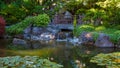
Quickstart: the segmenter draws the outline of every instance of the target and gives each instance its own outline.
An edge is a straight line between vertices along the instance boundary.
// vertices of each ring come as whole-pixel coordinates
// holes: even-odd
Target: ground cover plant
[[[103,54],[102,53],[95,56],[90,60],[90,62],[95,63],[96,63],[101,66],[106,66],[106,68],[120,68],[120,52],[114,52],[116,53]]]
[[[36,56],[27,56],[23,57],[17,56],[13,56],[9,57],[2,57],[4,58],[1,57],[0,59],[1,63],[0,61],[0,67],[5,68],[62,68],[63,66],[54,62],[52,62],[47,59],[40,59],[40,57]]]
[[[23,30],[29,26],[32,25],[38,27],[43,27],[48,25],[50,21],[50,19],[48,15],[46,14],[40,14],[36,16],[30,16],[25,18],[24,20],[19,23],[13,25],[7,28],[6,30],[8,34],[19,34],[23,33]]]

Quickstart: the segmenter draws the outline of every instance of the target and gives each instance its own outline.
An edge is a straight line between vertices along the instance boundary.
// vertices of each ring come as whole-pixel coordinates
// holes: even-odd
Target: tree
[[[111,23],[109,24],[120,24],[120,0],[104,0],[106,1],[97,2],[97,6],[98,5],[103,9],[104,9],[107,14],[105,14],[109,16],[109,21],[107,21]]]

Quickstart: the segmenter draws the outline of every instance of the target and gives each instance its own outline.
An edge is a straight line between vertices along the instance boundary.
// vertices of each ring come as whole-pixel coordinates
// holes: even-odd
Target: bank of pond
[[[49,42],[44,41],[40,42],[40,41],[30,43],[31,45],[31,46],[27,48],[23,47],[23,45],[13,45],[11,42],[11,40],[0,40],[0,54],[1,58],[0,59],[2,62],[0,62],[1,64],[1,66],[10,67],[20,66],[33,68],[37,68],[37,65],[40,68],[44,67],[51,68],[106,68],[106,66],[110,66],[109,67],[113,65],[114,67],[115,68],[119,68],[119,63],[120,49],[118,48],[100,48],[90,45],[74,45],[65,41],[54,41],[56,40]],[[109,60],[108,62],[106,61],[103,65],[103,63],[105,60]],[[14,60],[9,60],[12,59]],[[25,61],[20,61],[23,60]],[[102,56],[101,54],[102,52]],[[35,44],[36,43],[38,44]],[[34,44],[36,45],[33,45]],[[114,53],[115,52],[117,53]],[[98,55],[99,54],[101,55]],[[103,57],[105,58],[102,58]],[[37,60],[38,59],[40,60]],[[115,62],[117,63],[114,63]]]

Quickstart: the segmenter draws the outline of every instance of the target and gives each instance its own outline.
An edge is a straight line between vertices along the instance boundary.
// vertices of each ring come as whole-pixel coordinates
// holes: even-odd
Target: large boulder
[[[81,44],[86,45],[94,45],[94,40],[92,34],[87,32],[82,32],[84,33],[80,33],[82,34],[78,37],[70,38],[67,40],[73,44],[77,45]]]
[[[23,34],[24,38],[24,39],[38,41],[43,40],[47,40],[45,41],[50,40],[51,40],[55,38],[56,33],[58,33],[59,29],[55,29],[54,27],[50,26],[49,26],[45,28],[43,27],[32,27],[32,29],[31,31],[31,27],[27,27],[24,31],[24,36]]]
[[[27,42],[26,41],[22,39],[14,38],[13,40],[13,44],[16,45],[27,45]]]
[[[52,40],[55,39],[55,35],[51,33],[47,32],[41,33],[40,35],[28,35],[26,34],[24,35],[26,37],[26,39],[28,39],[28,40],[32,40],[32,41],[41,41],[41,40],[45,40],[46,41]],[[26,35],[26,36],[25,35]]]
[[[79,42],[83,43],[81,44],[89,45],[93,45],[94,44],[94,40],[92,34],[87,32],[83,32],[79,37]]]
[[[65,39],[70,38],[71,33],[63,32],[58,32],[56,35],[56,39],[65,40]]]
[[[29,27],[31,26],[27,27],[24,31],[24,34],[32,34],[37,35],[41,34],[42,31],[43,33],[43,28],[39,27]]]
[[[23,32],[26,34],[29,34],[31,31],[31,29],[29,25]]]
[[[25,37],[21,34],[17,34],[19,35],[14,35],[14,39],[15,38],[23,39]]]
[[[95,44],[96,47],[114,47],[114,45],[110,40],[109,36],[105,35],[107,34],[101,33],[100,32],[99,36],[96,41]]]
[[[33,35],[38,35],[42,33],[44,30],[45,32],[45,29],[40,27],[33,27],[32,32]]]
[[[80,39],[75,37],[73,38],[69,38],[68,41],[69,42],[73,44],[74,45],[80,44],[82,43],[78,40]]]
[[[55,28],[51,26],[52,27],[47,27],[46,30],[50,32],[55,34],[59,32],[59,29]]]
[[[47,33],[42,33],[40,36],[41,40],[51,40],[55,39],[55,35],[51,33],[45,32]]]
[[[19,46],[24,48],[28,48],[27,49],[34,47],[33,46],[31,47],[28,43],[28,41],[22,39],[14,38],[12,42],[14,46],[18,46],[19,48]]]

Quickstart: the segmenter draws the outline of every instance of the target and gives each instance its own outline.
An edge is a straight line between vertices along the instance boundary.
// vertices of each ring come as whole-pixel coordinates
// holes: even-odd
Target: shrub
[[[101,31],[106,29],[107,28],[103,26],[99,26],[94,29],[97,31]]]
[[[93,31],[94,30],[94,26],[88,25],[83,25],[78,28],[81,29],[82,29],[86,31]]]
[[[33,22],[34,26],[39,26],[37,27],[41,26],[45,26],[49,24],[50,20],[49,16],[46,14],[42,14],[37,16],[34,18],[34,24]]]
[[[119,41],[120,37],[120,30],[109,28],[105,29],[103,31],[103,29],[98,31],[98,30],[94,32],[99,32],[107,34],[110,38],[111,41],[115,43],[117,43]]]
[[[26,14],[26,9],[25,8],[21,8],[18,4],[14,3],[10,3],[12,4],[4,5],[0,12],[1,15],[6,19],[7,25],[15,24],[16,22],[20,22],[21,20],[25,18]]]
[[[95,30],[94,27],[95,26],[87,25],[82,25],[76,28],[77,29],[76,32],[77,35],[81,34],[83,32],[90,32]]]
[[[34,17],[28,17],[26,18],[22,21],[21,22],[11,26],[8,28],[6,30],[8,34],[19,34],[23,33],[23,30],[28,26],[33,23],[34,19]]]
[[[99,34],[98,32],[91,32],[94,40],[96,40],[98,38]]]
[[[0,36],[2,36],[4,34],[5,30],[5,21],[3,17],[1,15],[0,17]]]
[[[0,62],[1,60],[0,65],[2,68],[62,68],[63,66],[50,61],[46,59],[40,59],[40,57],[36,56],[28,56],[22,57],[18,56],[15,56],[11,57],[6,57],[0,58]]]
[[[22,21],[21,22],[11,26],[10,27],[6,29],[7,33],[12,34],[19,34],[23,33],[23,30],[32,24],[35,26],[40,27],[47,26],[48,25],[50,20],[48,15],[46,14],[40,14],[42,15],[35,16],[31,16],[26,18]]]
[[[41,10],[44,8],[42,7],[46,7],[45,6],[38,4],[37,1],[31,0],[13,0],[15,1],[11,1],[11,2],[6,4],[5,2],[5,5],[3,1],[0,1],[0,15],[1,15],[6,19],[7,25],[10,25],[15,24],[21,21],[26,17],[29,15],[33,15],[33,13],[38,14],[46,13],[45,10]]]
[[[116,25],[115,27],[114,25],[114,28],[120,30],[120,25]]]

